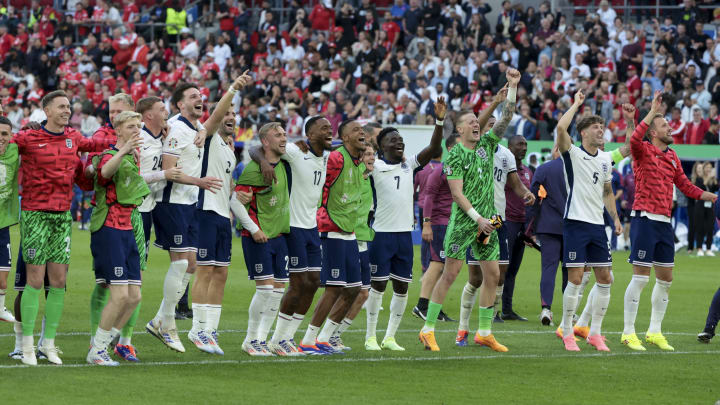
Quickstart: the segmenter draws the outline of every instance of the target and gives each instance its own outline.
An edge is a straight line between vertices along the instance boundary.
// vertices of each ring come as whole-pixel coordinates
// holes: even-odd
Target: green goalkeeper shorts
[[[458,218],[451,215],[444,242],[444,246],[446,257],[464,261],[466,258],[466,251],[468,247],[471,247],[474,257],[479,261],[495,261],[499,260],[499,244],[497,231],[492,233],[487,244],[483,244],[476,241],[478,225],[464,214]]]
[[[44,265],[48,263],[69,264],[70,259],[72,218],[69,211],[57,212],[31,211],[22,211],[20,224],[22,252],[25,263],[33,265]]]

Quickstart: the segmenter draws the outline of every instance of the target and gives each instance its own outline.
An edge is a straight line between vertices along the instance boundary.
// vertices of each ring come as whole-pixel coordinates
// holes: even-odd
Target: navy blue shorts
[[[141,218],[143,223],[143,227],[145,239],[145,244],[146,250],[145,248],[146,261],[149,254],[150,242],[152,223],[153,218],[152,215],[152,211],[148,212],[141,212]]]
[[[197,223],[199,228],[199,233],[197,259],[197,265],[204,266],[209,266],[226,267],[230,266],[232,245],[232,228],[230,219],[222,216],[212,211],[198,210],[196,214]]]
[[[195,205],[176,204],[166,203],[157,203],[152,216],[156,235],[155,246],[163,249],[175,252],[197,252],[198,232],[198,226],[195,214],[196,210]]]
[[[321,235],[321,241],[322,249],[324,253],[322,259],[321,284],[327,286],[354,287],[362,287],[361,272],[361,265],[358,244],[356,240],[350,240],[329,238],[325,235]]]
[[[422,239],[421,244],[420,252],[421,254],[421,264],[423,269],[427,269],[431,260],[430,243],[429,243]]]
[[[14,291],[23,291],[25,286],[27,282],[27,278],[26,265],[23,258],[22,251],[22,245],[18,252],[18,257],[16,267]],[[44,287],[46,291],[49,291],[50,286],[48,274],[46,271],[44,279]]]
[[[655,265],[663,267],[674,267],[674,232],[671,223],[657,221],[644,217],[634,216],[631,220],[630,231],[631,245],[632,249],[629,257],[628,262],[634,265],[649,267]]]
[[[11,268],[11,250],[10,239],[9,226],[4,228],[0,229],[0,272],[9,272]]]
[[[263,243],[257,243],[249,236],[242,236],[242,243],[244,258],[248,272],[248,276],[250,280],[264,280],[273,279],[278,282],[289,282],[287,245],[284,235],[280,235]]]
[[[360,244],[365,244],[365,250],[359,252],[360,263],[361,275],[362,289],[370,289],[371,282],[370,265],[369,244],[370,246],[371,242],[357,242]]]
[[[317,228],[309,229],[290,227],[290,233],[286,236],[288,252],[290,257],[289,270],[290,273],[299,273],[307,271],[321,271],[322,267],[322,254],[320,236]]]
[[[430,261],[442,263],[445,263],[444,241],[447,228],[447,225],[431,225],[432,232],[433,236],[433,240],[430,244]]]
[[[563,261],[568,268],[574,268],[587,266],[594,267],[608,267],[612,265],[612,260],[609,243],[605,230],[605,226],[598,224],[592,224],[585,222],[565,219],[563,226]]]
[[[385,281],[391,278],[410,283],[412,279],[413,253],[413,246],[411,232],[376,232],[373,242],[370,249],[371,277],[371,281]]]
[[[139,286],[142,284],[139,254],[133,230],[120,230],[104,226],[97,231],[92,233],[90,246],[94,264],[96,283],[100,284],[121,285],[135,285]]]

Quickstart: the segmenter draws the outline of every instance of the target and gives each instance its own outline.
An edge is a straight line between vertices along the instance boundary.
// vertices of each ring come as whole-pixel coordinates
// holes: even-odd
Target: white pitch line
[[[323,356],[314,356],[290,358],[279,358],[271,360],[222,360],[212,361],[142,362],[133,364],[123,363],[117,367],[169,366],[198,365],[223,365],[228,364],[237,365],[262,363],[266,364],[300,362],[318,361],[327,363],[362,362],[421,361],[481,360],[494,359],[534,359],[567,358],[616,357],[643,356],[695,355],[720,354],[720,350],[709,351],[687,351],[665,352],[633,352],[591,353],[573,354],[569,353],[553,355],[534,354],[514,355],[491,354],[486,356],[474,355],[435,357],[424,356],[420,357],[398,357],[342,358],[337,357],[314,360],[308,360],[308,358],[323,358]],[[0,369],[31,368],[40,367],[50,369],[96,367],[96,365],[81,363],[77,364],[67,364],[60,366],[51,365],[29,366],[21,364],[13,365],[0,365]]]
[[[496,330],[495,331],[498,336],[505,334],[537,334],[542,335],[555,333],[555,329],[547,330]],[[89,336],[89,332],[58,332],[56,336]],[[664,335],[685,336],[697,336],[697,333],[679,332],[663,332]],[[219,330],[218,333],[237,334],[235,333],[245,334],[247,330],[239,330],[232,329],[228,330]],[[396,333],[419,333],[420,329],[400,329]],[[456,333],[458,329],[436,329],[436,333]],[[343,333],[365,333],[365,329],[349,329]],[[602,333],[605,335],[621,335],[622,331],[610,331]],[[148,333],[144,330],[134,330],[134,335],[143,335]],[[0,334],[0,337],[15,337],[14,333]],[[189,332],[189,330],[179,330],[178,333],[184,333]],[[378,333],[386,331],[383,329],[377,329]],[[297,332],[305,332],[302,329]]]

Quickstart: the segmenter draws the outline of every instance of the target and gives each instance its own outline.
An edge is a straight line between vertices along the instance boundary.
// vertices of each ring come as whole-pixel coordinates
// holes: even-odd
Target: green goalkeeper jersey
[[[5,153],[0,156],[0,228],[4,228],[18,223],[20,206],[19,202],[18,187],[19,157],[17,144],[8,144]]]
[[[456,144],[449,153],[444,163],[444,169],[448,180],[459,179],[463,180],[463,194],[482,217],[489,218],[495,213],[494,198],[494,180],[493,176],[494,160],[494,152],[500,139],[491,130],[479,140],[474,149],[468,149],[460,143]],[[451,217],[458,219],[462,216],[467,216],[454,201],[452,205]]]

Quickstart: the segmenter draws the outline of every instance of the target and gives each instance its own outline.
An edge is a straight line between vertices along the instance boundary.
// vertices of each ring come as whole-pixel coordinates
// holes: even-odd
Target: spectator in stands
[[[702,110],[698,107],[694,107],[692,113],[693,118],[691,122],[687,125],[686,139],[686,143],[691,144],[701,144],[709,127],[709,122],[703,118]]]

